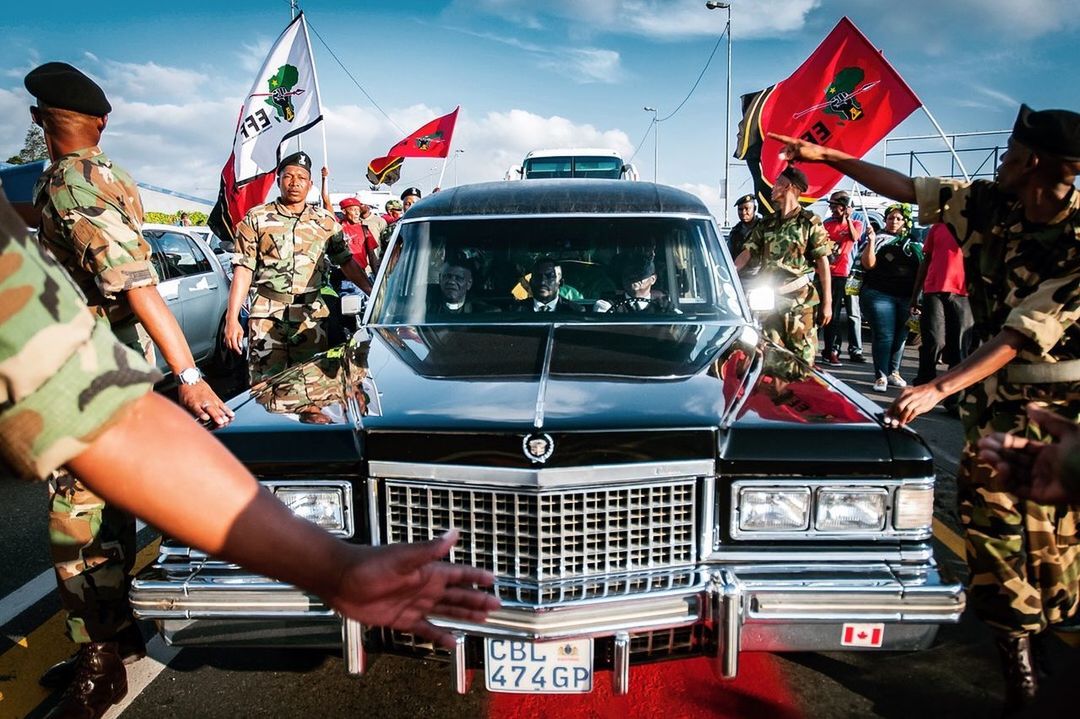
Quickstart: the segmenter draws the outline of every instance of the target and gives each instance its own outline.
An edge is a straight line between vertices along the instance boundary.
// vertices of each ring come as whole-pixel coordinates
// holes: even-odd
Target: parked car
[[[741,651],[917,650],[929,646],[940,623],[957,622],[965,606],[962,587],[941,577],[930,546],[934,479],[931,453],[915,432],[884,427],[880,409],[843,383],[762,340],[712,217],[698,197],[667,186],[611,180],[538,180],[453,187],[417,203],[397,225],[360,328],[347,344],[283,373],[231,403],[237,418],[214,433],[287,507],[346,541],[379,545],[428,539],[456,526],[462,534],[449,560],[491,569],[503,607],[480,625],[441,617],[432,621],[457,633],[457,647],[449,653],[405,633],[343,621],[319,599],[168,540],[134,585],[131,602],[139,618],[155,620],[166,641],[179,645],[343,645],[348,671],[361,674],[371,653],[443,657],[457,692],[467,692],[471,668],[491,692],[589,692],[597,673],[611,671],[616,693],[627,693],[632,663],[707,655],[725,678],[736,675]],[[564,284],[577,290],[562,312],[537,313],[510,292],[541,256],[557,260]],[[633,267],[656,273],[644,312],[618,312]],[[443,294],[455,282],[471,285],[464,300]]]
[[[159,277],[158,290],[180,325],[197,364],[211,364],[216,370],[232,372],[243,359],[228,351],[223,342],[224,319],[228,301],[230,279],[218,258],[192,228],[165,224],[143,223],[143,234],[152,249],[152,262]],[[167,374],[169,370],[160,351],[157,354],[157,367]]]

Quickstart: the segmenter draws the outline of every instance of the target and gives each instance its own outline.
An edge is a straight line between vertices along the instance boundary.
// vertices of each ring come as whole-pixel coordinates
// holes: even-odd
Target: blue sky
[[[308,0],[301,3],[311,25],[386,115],[363,94],[316,36],[311,37],[322,91],[334,192],[363,187],[366,162],[427,120],[462,105],[454,146],[463,150],[448,168],[443,185],[498,179],[531,148],[559,146],[608,146],[630,155],[643,139],[652,115],[641,108],[650,104],[667,116],[685,97],[723,29],[725,12],[705,10],[703,0],[474,0],[371,2]],[[289,21],[288,0],[145,2],[52,2],[47,7],[18,2],[5,11],[0,84],[0,154],[18,151],[29,122],[22,75],[38,63],[59,59],[76,65],[101,82],[115,107],[102,146],[140,180],[214,198],[221,166],[229,154],[236,113],[270,44]],[[733,0],[733,130],[737,120],[738,97],[790,75],[845,13],[879,47],[949,132],[1009,129],[1021,100],[1037,108],[1058,107],[1080,110],[1080,85],[1074,76],[1080,17],[1070,0],[843,0]],[[723,45],[693,95],[676,115],[660,125],[658,180],[692,190],[721,213],[726,62]],[[398,191],[411,183],[430,190],[441,166],[437,161],[407,160]],[[653,137],[648,136],[634,160],[645,180],[653,177]],[[914,135],[933,131],[923,115],[917,112],[893,134]],[[749,190],[748,173],[732,161],[732,197]],[[321,161],[318,135],[305,145]]]

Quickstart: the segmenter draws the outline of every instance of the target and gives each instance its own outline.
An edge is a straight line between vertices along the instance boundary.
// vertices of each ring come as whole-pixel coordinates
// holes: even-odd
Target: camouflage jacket
[[[985,342],[1007,326],[1031,340],[1018,357],[1019,362],[1054,362],[1080,358],[1080,195],[1074,188],[1066,208],[1048,224],[1032,228],[1024,219],[1021,203],[1004,195],[992,181],[977,181],[970,184],[935,178],[918,178],[915,182],[921,222],[945,222],[954,233],[963,251],[977,342]]]
[[[776,281],[783,282],[814,272],[817,258],[830,256],[832,249],[832,243],[818,215],[806,210],[802,210],[787,220],[776,214],[761,219],[752,230],[744,247],[750,254],[750,264],[760,263],[762,277],[773,275]],[[789,298],[797,305],[806,307],[818,304],[817,292],[811,283]]]
[[[275,292],[295,295],[318,290],[323,286],[325,272],[323,258],[328,256],[331,261],[339,266],[348,263],[352,257],[340,225],[332,214],[321,208],[306,206],[299,215],[289,213],[276,201],[253,208],[237,227],[234,265],[249,268],[253,273],[253,287],[261,287]]]
[[[0,296],[4,311],[0,316],[0,460],[12,473],[25,478],[43,478],[81,452],[134,401],[149,392],[161,376],[134,352],[118,343],[104,320],[86,311],[85,299],[64,270],[33,241],[0,192]]]
[[[95,146],[67,154],[52,163],[43,173],[35,190],[35,207],[42,213],[38,240],[60,262],[86,297],[91,309],[99,316],[107,318],[114,328],[135,322],[130,307],[119,296],[124,291],[157,284],[158,279],[151,263],[151,248],[141,233],[143,210],[137,187],[131,177]]]

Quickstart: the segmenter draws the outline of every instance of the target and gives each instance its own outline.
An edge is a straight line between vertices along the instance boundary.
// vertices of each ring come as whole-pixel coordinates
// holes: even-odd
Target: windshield
[[[405,223],[386,264],[370,320],[376,324],[493,324],[543,322],[678,322],[741,318],[741,309],[732,276],[710,220],[667,217],[599,217],[568,218],[447,219]]]
[[[579,178],[602,179],[620,179],[622,175],[622,161],[615,157],[546,157],[544,158],[530,158],[524,162],[524,178],[531,179]]]

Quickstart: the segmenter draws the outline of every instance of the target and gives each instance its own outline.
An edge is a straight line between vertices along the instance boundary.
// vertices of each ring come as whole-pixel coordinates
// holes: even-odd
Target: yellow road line
[[[53,664],[71,654],[73,647],[65,632],[65,613],[61,611],[53,615],[10,649],[0,656],[0,716],[13,718],[24,717],[49,696],[51,691],[40,687],[37,681],[43,671]],[[134,571],[139,571],[156,558],[161,539],[155,539],[137,554]]]
[[[936,518],[933,518],[933,535],[951,552],[959,559],[964,559],[966,555],[964,542],[960,535]]]

